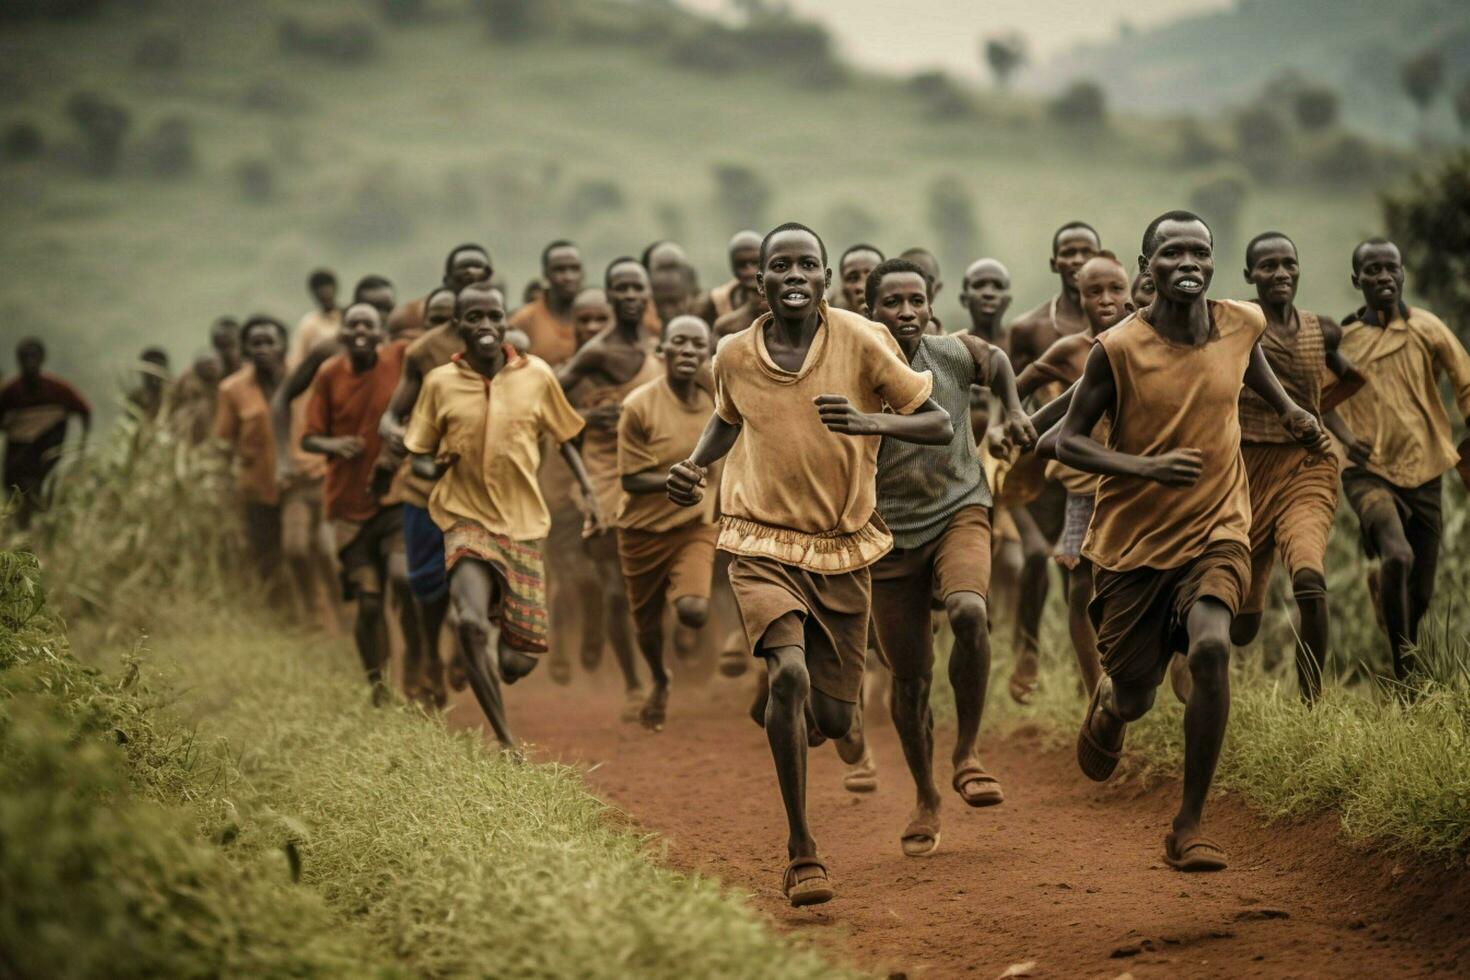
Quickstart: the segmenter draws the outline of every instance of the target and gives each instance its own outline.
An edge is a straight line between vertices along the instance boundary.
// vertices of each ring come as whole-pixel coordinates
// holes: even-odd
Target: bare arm
[[[620,480],[621,488],[629,494],[640,495],[662,492],[667,488],[667,474],[658,470],[651,469],[635,473],[623,475]]]
[[[584,535],[589,535],[606,526],[603,521],[610,515],[600,515],[597,508],[596,499],[579,450],[574,442],[569,440],[560,445],[560,454],[572,473],[580,489],[587,508],[583,531]]]
[[[290,474],[294,468],[289,449],[292,403],[309,389],[321,365],[341,350],[341,345],[334,339],[317,345],[306,356],[283,380],[272,396],[269,407],[276,449],[278,478]]]
[[[924,445],[946,445],[954,438],[953,423],[946,411],[930,398],[911,414],[903,415],[892,413],[864,413],[857,410],[844,395],[818,395],[813,401],[824,425],[831,431],[852,436],[887,436],[901,441]]]
[[[1257,394],[1280,416],[1283,423],[1293,438],[1306,448],[1319,455],[1331,451],[1331,445],[1327,433],[1310,412],[1299,406],[1286,394],[1258,343],[1253,346],[1248,366],[1244,376],[1244,384]]]
[[[1062,421],[1068,410],[1081,381],[1075,383],[1056,398],[1039,409],[1029,417],[1036,431],[1045,432],[1054,428]]]
[[[741,432],[742,426],[728,422],[717,413],[712,415],[690,458],[671,467],[666,482],[666,488],[669,498],[679,506],[694,506],[702,500],[708,467],[728,454]]]
[[[402,373],[379,424],[379,436],[397,451],[401,451],[406,422],[414,407],[423,383],[423,372],[412,358],[405,358]]]
[[[1023,449],[1030,449],[1037,441],[1037,431],[1021,405],[1021,395],[1018,389],[1018,380],[1014,375],[1010,361],[1004,352],[997,347],[992,347],[986,369],[989,390],[1000,399],[1004,408],[1007,439]]]
[[[1108,449],[1092,438],[1092,431],[1100,419],[1116,403],[1116,387],[1111,365],[1100,344],[1090,353],[1082,378],[1075,387],[1057,442],[1057,457],[1061,462],[1078,470],[1112,476],[1138,477],[1176,486],[1189,486],[1195,483],[1202,472],[1202,456],[1198,449],[1185,448],[1152,457],[1121,453]]]

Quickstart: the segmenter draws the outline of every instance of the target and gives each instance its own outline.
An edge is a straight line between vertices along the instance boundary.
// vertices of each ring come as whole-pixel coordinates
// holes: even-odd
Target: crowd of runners
[[[516,747],[505,690],[545,661],[555,683],[594,669],[610,646],[627,693],[623,719],[657,732],[667,724],[670,662],[716,650],[720,674],[737,678],[757,663],[752,719],[766,730],[790,829],[783,889],[793,906],[829,901],[834,889],[806,815],[807,751],[832,739],[855,792],[877,785],[862,714],[887,702],[916,788],[916,805],[899,841],[907,856],[931,854],[941,842],[930,700],[936,636],[953,636],[947,669],[956,704],[951,787],[970,808],[1002,803],[1002,783],[983,766],[977,743],[990,675],[991,583],[1014,612],[1016,662],[1007,693],[1023,704],[1038,690],[1038,631],[1054,565],[1060,570],[1080,683],[1090,698],[1077,738],[1078,765],[1089,779],[1108,780],[1122,755],[1127,725],[1145,714],[1166,677],[1184,706],[1184,798],[1164,841],[1166,863],[1184,871],[1224,869],[1228,858],[1201,826],[1229,711],[1229,653],[1258,633],[1278,555],[1299,612],[1297,674],[1305,703],[1319,696],[1330,623],[1324,560],[1341,487],[1374,565],[1370,583],[1398,677],[1410,676],[1415,635],[1434,592],[1444,473],[1470,478],[1470,443],[1455,444],[1440,385],[1446,379],[1460,416],[1470,416],[1470,354],[1438,317],[1404,302],[1400,249],[1373,238],[1323,266],[1348,270],[1364,305],[1339,321],[1294,305],[1301,272],[1293,240],[1274,230],[1253,238],[1242,259],[1251,301],[1208,298],[1217,259],[1209,226],[1191,212],[1169,211],[1146,225],[1133,274],[1086,222],[1066,222],[1051,239],[1057,294],[1008,324],[1011,278],[1003,262],[983,257],[964,270],[960,322],[942,327],[933,305],[944,283],[934,254],[852,245],[832,262],[819,234],[796,222],[729,239],[730,280],[703,291],[681,246],[665,240],[611,262],[592,286],[576,244],[555,240],[541,251],[541,272],[514,309],[486,248],[468,243],[448,252],[440,286],[404,302],[385,276],[364,276],[344,303],[330,271],[309,276],[314,307],[293,330],[269,315],[215,322],[208,352],[172,379],[166,352],[149,347],[129,403],[141,427],[230,454],[252,568],[282,607],[305,619],[351,599],[355,642],[376,700],[386,695],[391,613],[402,641],[404,694],[432,707],[468,684],[502,744]],[[23,525],[42,504],[72,416],[88,424],[92,410],[74,387],[44,371],[45,345],[31,338],[17,347],[20,374],[0,391],[12,519]]]

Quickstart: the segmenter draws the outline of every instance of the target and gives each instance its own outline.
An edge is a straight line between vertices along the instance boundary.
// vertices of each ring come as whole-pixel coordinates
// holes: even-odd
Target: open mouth
[[[780,298],[783,303],[788,306],[799,306],[807,304],[810,300],[810,296],[804,292],[797,290],[789,290],[780,294]]]
[[[499,338],[489,331],[475,335],[474,344],[482,351],[489,351],[493,350],[499,346]]]
[[[350,338],[350,344],[353,349],[358,350],[362,350],[367,349],[370,345],[370,338],[360,335]]]
[[[1185,276],[1175,281],[1175,288],[1181,292],[1190,293],[1196,293],[1202,291],[1204,287],[1203,280],[1197,277],[1189,276]]]

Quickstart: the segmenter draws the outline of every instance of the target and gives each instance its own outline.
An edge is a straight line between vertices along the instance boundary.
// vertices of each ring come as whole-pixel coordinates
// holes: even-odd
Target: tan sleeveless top
[[[1268,327],[1259,341],[1267,360],[1286,392],[1296,404],[1320,418],[1321,391],[1325,364],[1325,340],[1317,315],[1305,311],[1297,311],[1300,326],[1294,335],[1284,334]],[[1242,389],[1239,404],[1242,442],[1252,444],[1279,444],[1295,442],[1283,425],[1279,417],[1261,397],[1248,389]]]
[[[1136,477],[1100,476],[1093,519],[1082,552],[1099,567],[1119,572],[1144,567],[1167,569],[1184,565],[1217,541],[1233,540],[1249,546],[1250,508],[1246,471],[1240,454],[1241,433],[1237,406],[1253,347],[1265,329],[1264,313],[1255,305],[1226,300],[1209,302],[1212,324],[1209,339],[1199,348],[1170,343],[1136,313],[1098,338],[1113,371],[1117,397],[1107,445],[1117,452],[1146,457],[1188,447],[1203,452],[1203,474],[1193,487],[1179,488]]]

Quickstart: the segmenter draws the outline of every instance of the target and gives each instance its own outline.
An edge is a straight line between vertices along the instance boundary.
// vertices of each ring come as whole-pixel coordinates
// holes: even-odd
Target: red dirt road
[[[903,857],[897,841],[913,802],[911,785],[890,724],[874,725],[870,735],[880,772],[879,792],[858,797],[841,788],[841,764],[829,745],[813,751],[808,790],[814,833],[831,869],[838,897],[826,906],[794,911],[779,896],[786,830],[764,734],[744,715],[749,678],[675,689],[669,725],[658,735],[618,721],[618,696],[588,685],[558,689],[540,674],[507,691],[513,723],[538,756],[583,768],[591,791],[625,812],[638,828],[662,836],[669,865],[718,877],[780,925],[861,966],[908,977],[997,977],[1011,965],[1034,960],[1033,976],[1070,977],[1288,976],[1292,977],[1468,975],[1470,967],[1470,875],[1346,848],[1337,842],[1333,820],[1267,826],[1238,801],[1217,798],[1206,813],[1210,831],[1232,857],[1232,869],[1213,875],[1182,875],[1163,866],[1161,842],[1177,802],[1177,787],[1097,786],[1082,777],[1067,754],[1045,751],[1024,735],[985,745],[986,764],[1002,781],[1008,799],[999,807],[972,811],[946,790],[941,849],[929,858]],[[482,723],[472,700],[462,694],[451,716],[462,725]],[[948,734],[937,732],[939,783],[947,788]]]

